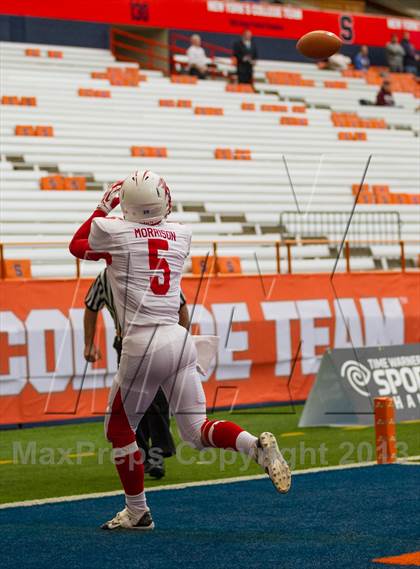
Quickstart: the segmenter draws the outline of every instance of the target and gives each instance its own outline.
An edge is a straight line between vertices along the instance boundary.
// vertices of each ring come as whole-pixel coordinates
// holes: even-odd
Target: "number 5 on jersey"
[[[168,251],[168,241],[161,239],[148,239],[149,263],[149,268],[154,271],[163,271],[163,282],[162,279],[162,275],[150,277],[150,286],[153,293],[161,296],[166,295],[170,287],[170,268],[166,259],[162,257],[159,257],[159,251]]]

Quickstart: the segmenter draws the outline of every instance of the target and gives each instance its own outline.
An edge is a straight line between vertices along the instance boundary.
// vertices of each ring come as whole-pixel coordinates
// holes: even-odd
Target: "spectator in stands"
[[[354,66],[356,70],[365,71],[369,70],[370,64],[369,53],[368,48],[366,45],[362,45],[360,50],[355,57],[354,62]]]
[[[392,34],[391,40],[386,46],[386,55],[389,68],[391,72],[403,72],[403,61],[405,53],[403,48],[398,41],[398,38],[396,34]]]
[[[394,100],[391,88],[391,83],[389,79],[385,79],[382,84],[381,88],[377,95],[376,101],[376,105],[381,106],[395,106],[395,100]]]
[[[417,76],[417,68],[419,57],[416,52],[416,49],[410,41],[410,36],[409,32],[405,32],[401,41],[400,44],[404,51],[403,65],[405,73],[412,73]]]
[[[330,57],[328,59],[326,65],[326,69],[340,71],[347,69],[351,63],[351,58],[347,56],[338,52]]]
[[[238,83],[253,84],[253,69],[258,56],[256,45],[252,38],[252,32],[249,30],[245,30],[242,35],[241,39],[236,41],[233,46],[233,54],[236,59],[237,65]]]
[[[205,51],[201,45],[201,37],[197,34],[193,34],[190,39],[191,45],[187,50],[188,64],[188,70],[190,75],[196,76],[201,79],[205,79],[207,75],[208,70],[207,65],[207,57]]]

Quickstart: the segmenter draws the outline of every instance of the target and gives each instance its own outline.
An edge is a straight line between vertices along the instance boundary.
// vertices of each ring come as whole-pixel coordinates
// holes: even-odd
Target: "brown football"
[[[300,38],[296,45],[298,51],[303,55],[309,58],[316,59],[326,59],[338,51],[342,44],[340,38],[332,32],[321,30],[316,30],[306,34]]]

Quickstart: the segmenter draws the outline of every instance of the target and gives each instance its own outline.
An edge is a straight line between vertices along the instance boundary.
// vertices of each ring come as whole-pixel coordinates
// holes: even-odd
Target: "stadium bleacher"
[[[418,101],[412,92],[395,92],[397,108],[362,107],[358,99],[374,99],[378,87],[359,77],[344,77],[341,73],[317,69],[317,65],[267,61],[258,61],[255,93],[227,91],[225,81],[176,82],[156,71],[139,70],[136,64],[116,61],[108,50],[1,42],[0,47],[2,66],[1,100],[1,240],[5,259],[30,259],[34,277],[75,275],[75,264],[66,247],[74,230],[89,214],[107,184],[123,177],[136,168],[151,168],[166,177],[174,198],[173,220],[191,224],[194,236],[192,254],[200,257],[212,251],[211,244],[217,240],[219,255],[240,257],[243,272],[275,272],[278,268],[273,244],[281,238],[322,237],[335,240],[327,230],[320,235],[295,235],[291,227],[281,226],[282,211],[351,212],[354,200],[352,185],[360,183],[368,157],[372,156],[365,181],[370,186],[389,186],[386,199],[357,204],[357,212],[398,212],[401,223],[400,238],[406,240],[405,252],[408,266],[416,265],[419,252],[419,233],[420,205],[415,202],[419,194],[418,143],[419,124]],[[293,272],[330,271],[335,264],[336,249],[325,242],[293,246]],[[352,255],[352,270],[396,267],[401,248],[397,242],[371,244]],[[331,113],[357,113],[363,126],[334,126]],[[268,81],[268,73],[299,74],[304,84],[278,84]],[[82,263],[81,276],[96,275],[101,263]],[[360,132],[366,136],[349,140],[338,134]],[[325,87],[325,81],[344,82],[347,88]],[[372,239],[370,223],[365,223],[362,239]],[[289,270],[284,254],[280,261],[281,272]],[[129,75],[129,81],[118,81],[118,70]],[[229,59],[218,58],[220,65],[231,66]],[[337,270],[345,270],[345,259],[340,259]]]

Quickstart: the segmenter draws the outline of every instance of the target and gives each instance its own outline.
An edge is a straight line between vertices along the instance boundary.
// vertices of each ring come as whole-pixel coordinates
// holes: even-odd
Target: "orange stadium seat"
[[[78,90],[78,95],[84,97],[93,97],[106,98],[110,98],[112,93],[108,90],[102,90],[86,89],[82,88]]]
[[[173,99],[160,99],[159,102],[159,106],[162,107],[175,107],[176,105],[176,101]]]
[[[252,93],[255,91],[254,90],[252,86],[248,84],[227,84],[225,90],[227,92],[239,92]]]
[[[251,160],[251,150],[247,149],[235,149],[234,154],[234,159],[237,160]]]
[[[195,84],[197,84],[198,79],[197,78],[197,77],[185,75],[178,75],[174,74],[172,75],[171,76],[171,82],[174,83]]]
[[[1,99],[1,104],[4,105],[20,105],[20,101],[19,97],[4,95],[3,95]]]
[[[251,103],[243,102],[241,104],[241,110],[250,111],[254,111],[256,110],[256,106],[255,103]]]
[[[35,106],[37,105],[37,101],[36,97],[21,97],[19,101],[19,105],[24,106]]]
[[[82,191],[86,190],[86,178],[82,176],[74,176],[70,177],[65,177],[64,180],[64,189],[67,190],[75,190]]]
[[[374,204],[375,202],[375,198],[373,194],[364,194],[362,192],[358,199],[358,203],[363,204]]]
[[[278,71],[271,71],[266,72],[266,76],[268,83],[273,84],[283,85],[306,86],[313,87],[315,84],[315,80],[303,79],[300,73],[293,73]]]
[[[233,160],[251,160],[251,150],[247,149],[237,149],[233,150],[229,148],[215,148],[214,155],[215,159]]]
[[[360,140],[365,141],[367,140],[367,133],[365,132],[360,132],[340,131],[342,132],[338,132],[338,139],[341,140],[349,140],[356,141]]]
[[[420,204],[420,194],[407,194],[408,198],[409,198],[409,202],[412,204]]]
[[[34,136],[36,135],[35,131],[35,127],[34,127],[30,125],[16,125],[15,130],[15,135],[20,136]]]
[[[331,113],[331,117],[332,119],[349,118],[357,117],[357,113],[355,112],[334,112],[334,111]]]
[[[302,105],[293,105],[291,111],[297,113],[306,113],[306,106]]]
[[[385,203],[401,204],[409,204],[413,203],[409,194],[400,193],[396,193],[394,194],[390,194],[389,198],[388,196],[389,201]],[[383,203],[385,202],[377,202],[379,203]]]
[[[51,176],[47,176],[40,178],[39,182],[41,190],[51,190],[64,189],[64,176],[60,175],[53,175]]]
[[[52,50],[48,50],[47,53],[48,57],[51,58],[63,58],[63,52],[61,51]]]
[[[325,81],[324,82],[324,87],[329,88],[343,89],[347,89],[349,87],[348,86],[347,82],[343,81],[333,81],[327,80]]]
[[[363,184],[362,187],[361,192],[361,196],[362,194],[364,195],[371,194],[370,187],[368,184]],[[358,184],[353,184],[352,187],[352,193],[355,197],[359,191],[360,185]]]
[[[94,91],[94,95],[95,97],[104,98],[110,98],[111,96],[111,92],[108,90],[96,90]]]
[[[261,104],[260,106],[260,110],[264,112],[286,112],[289,110],[288,109],[287,105],[279,105],[265,104]]]
[[[217,262],[217,268],[219,273],[226,274],[241,274],[242,270],[241,269],[241,262],[239,257],[218,257]]]
[[[41,52],[40,49],[35,49],[27,48],[29,49],[25,49],[25,56],[34,57],[39,57],[41,56]]]
[[[139,157],[168,157],[167,149],[164,147],[160,147],[138,146],[131,146],[131,155]]]
[[[413,204],[420,204],[420,194],[409,194],[410,202]]]
[[[191,256],[192,266],[192,273],[196,275],[216,273],[215,259],[212,255],[207,257],[203,256]]]
[[[194,112],[197,115],[222,115],[225,113],[224,112],[223,108],[217,107],[195,107]]]
[[[35,135],[38,136],[46,137],[50,137],[54,136],[54,131],[52,126],[47,126],[41,125],[35,127]]]
[[[123,69],[118,67],[107,67],[107,77],[110,81],[113,80],[118,81],[118,80],[122,81],[123,79]]]
[[[308,126],[308,119],[304,118],[300,118],[287,116],[284,116],[280,118],[280,124],[283,125]]]
[[[305,79],[301,79],[298,84],[299,86],[314,87],[315,85],[315,81],[313,80]]]
[[[31,267],[31,261],[28,259],[9,259],[7,260],[3,260],[2,278],[8,279],[17,278],[32,278]]]
[[[372,185],[372,189],[373,193],[378,194],[384,194],[388,195],[390,193],[390,189],[389,185],[374,185],[376,184]]]
[[[47,176],[41,178],[39,182],[41,190],[68,190],[66,191],[76,190],[80,191],[82,190],[86,190],[86,178],[83,176],[72,176],[53,175]]]
[[[116,86],[138,86],[140,80],[140,76],[138,68],[130,68],[108,67],[107,70],[107,77],[111,85]]]
[[[375,203],[380,204],[389,204],[391,203],[391,199],[389,195],[385,194],[374,194],[374,197]]]
[[[192,273],[198,275],[202,274],[205,267],[204,275],[213,274],[217,273],[226,274],[239,274],[242,272],[240,258],[238,257],[218,257],[216,262],[214,256],[192,256]]]
[[[94,79],[108,79],[108,72],[94,71],[92,72],[91,73],[91,78]]]
[[[376,118],[363,119],[355,113],[343,113],[331,112],[331,119],[334,126],[345,127],[372,128],[387,128],[387,122],[383,119],[374,119]]]
[[[4,105],[18,105],[20,104],[20,100],[19,97],[15,96],[9,96],[3,95],[1,99],[1,104]]]
[[[347,70],[342,70],[341,73],[343,77],[360,78],[361,78],[365,77],[365,72],[363,71],[352,69],[345,69]]]
[[[214,152],[214,157],[217,159],[223,159],[232,160],[233,158],[233,153],[231,149],[229,148],[216,148]]]
[[[192,101],[188,99],[179,99],[176,104],[177,107],[182,108],[192,108]]]

